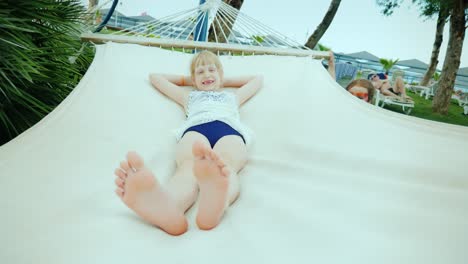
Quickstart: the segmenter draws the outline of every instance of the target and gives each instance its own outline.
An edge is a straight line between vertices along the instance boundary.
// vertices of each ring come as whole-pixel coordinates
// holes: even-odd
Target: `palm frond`
[[[396,60],[381,58],[379,61],[383,67],[383,68],[386,72],[390,71],[393,66],[400,60],[398,59],[394,59]]]
[[[78,52],[82,46],[79,36],[83,27],[82,18],[86,12],[80,0],[39,0],[35,1],[25,0],[8,1],[0,0],[0,55],[0,108],[0,145],[6,142],[34,124],[55,108],[70,92],[85,72],[92,60],[93,52],[91,45],[86,45],[84,50],[80,53]],[[71,64],[68,57],[79,55],[75,63]]]

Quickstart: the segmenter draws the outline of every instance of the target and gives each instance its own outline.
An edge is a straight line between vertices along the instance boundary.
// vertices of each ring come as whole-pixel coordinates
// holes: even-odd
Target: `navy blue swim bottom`
[[[194,131],[199,133],[205,136],[210,143],[212,149],[216,143],[223,137],[229,135],[236,135],[241,137],[245,145],[245,140],[243,136],[237,131],[227,124],[220,121],[216,120],[214,121],[194,126],[191,127],[184,131],[183,135],[190,131]]]

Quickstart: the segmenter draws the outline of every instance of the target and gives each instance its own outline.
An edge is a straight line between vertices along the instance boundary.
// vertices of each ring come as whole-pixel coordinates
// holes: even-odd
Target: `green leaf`
[[[79,54],[82,44],[78,38],[84,26],[82,19],[86,12],[80,0],[40,0],[34,1],[26,0],[0,1],[0,141],[0,145],[14,137],[41,119],[59,104],[72,90],[81,78],[92,61],[93,55],[92,45],[86,45],[83,51]],[[78,55],[76,63],[70,64],[68,57]]]

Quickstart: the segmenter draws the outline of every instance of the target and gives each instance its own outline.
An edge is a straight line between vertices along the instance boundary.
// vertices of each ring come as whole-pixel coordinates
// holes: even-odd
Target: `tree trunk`
[[[309,38],[305,45],[306,46],[312,49],[315,48],[315,47],[330,25],[333,20],[336,13],[339,7],[341,0],[332,0],[328,10],[323,19],[314,32]]]
[[[446,19],[447,19],[449,15],[449,11],[441,5],[440,10],[438,16],[436,31],[435,38],[433,46],[432,54],[429,66],[420,84],[423,86],[427,86],[432,78],[437,67],[439,61],[438,60],[441,45],[443,41],[443,35],[444,27],[446,23]]]
[[[233,18],[229,17],[225,14],[218,11],[210,29],[209,28],[208,42],[226,43],[228,38],[231,33],[233,26],[237,17],[237,12]],[[240,10],[244,0],[223,0],[224,2],[238,10]],[[224,21],[225,23],[221,22]]]
[[[439,82],[439,86],[434,97],[432,108],[433,112],[445,115],[448,113],[448,108],[455,83],[456,75],[459,68],[465,33],[465,25],[466,21],[464,0],[455,0],[451,11],[449,40],[445,59],[441,76]]]

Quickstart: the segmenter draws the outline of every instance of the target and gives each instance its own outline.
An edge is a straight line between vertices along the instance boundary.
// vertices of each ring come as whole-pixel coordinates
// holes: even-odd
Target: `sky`
[[[332,23],[325,34],[319,42],[336,52],[351,53],[363,51],[367,51],[381,58],[406,60],[411,59],[417,59],[429,64],[432,51],[436,27],[436,17],[429,19],[420,17],[418,8],[408,0],[389,17],[383,16],[375,0],[342,0],[339,8]],[[332,0],[294,0],[282,1],[260,0],[245,0],[240,11],[283,34],[301,43],[305,43],[309,35],[311,35],[322,20]],[[127,16],[139,15],[144,12],[154,17],[159,18],[198,6],[199,0],[120,0],[117,10]],[[438,69],[442,68],[448,42],[449,24],[445,24],[444,39],[441,48]],[[466,40],[463,50],[460,67],[468,67],[468,44]],[[81,0],[87,5],[87,0]],[[100,0],[100,4],[107,1]]]

